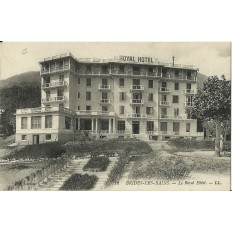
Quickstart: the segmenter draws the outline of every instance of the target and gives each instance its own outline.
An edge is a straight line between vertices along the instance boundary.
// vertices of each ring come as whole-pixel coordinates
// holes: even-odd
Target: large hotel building
[[[76,59],[72,54],[68,53],[46,58],[40,62],[41,70],[41,107],[24,109],[18,109],[16,113],[16,142],[19,144],[35,144],[50,141],[72,141],[77,139],[81,136],[87,136],[93,138],[105,138],[130,137],[147,138],[155,140],[164,140],[177,137],[186,137],[194,139],[203,139],[203,133],[197,131],[197,121],[189,117],[188,111],[192,106],[192,99],[197,90],[197,69],[190,65],[181,65],[173,63],[163,63],[154,58],[148,57],[118,56],[113,59]]]

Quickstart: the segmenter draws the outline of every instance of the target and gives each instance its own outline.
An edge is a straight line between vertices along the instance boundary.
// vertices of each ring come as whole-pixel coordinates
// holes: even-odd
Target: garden
[[[105,156],[100,156],[102,157],[94,157],[90,158],[90,159],[85,165],[83,168],[83,171],[95,171],[99,172],[99,171],[101,172],[106,170],[110,162],[109,158]]]

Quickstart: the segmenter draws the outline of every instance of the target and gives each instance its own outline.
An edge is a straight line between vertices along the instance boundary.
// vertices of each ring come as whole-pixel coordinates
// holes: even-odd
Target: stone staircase
[[[83,166],[87,163],[89,159],[84,159],[72,160],[72,161],[65,170],[63,170],[54,175],[46,182],[40,185],[38,189],[36,190],[43,191],[57,191],[70,176],[75,173],[84,174],[95,175],[98,177],[98,181],[93,189],[94,191],[103,190],[104,188],[105,181],[107,180],[108,176],[109,173],[117,161],[119,159],[116,157],[110,157],[110,163],[106,171],[102,172],[83,171]]]

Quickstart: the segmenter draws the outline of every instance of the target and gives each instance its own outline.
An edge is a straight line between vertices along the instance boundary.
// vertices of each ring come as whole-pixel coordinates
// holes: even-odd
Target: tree
[[[205,121],[214,120],[216,125],[215,155],[220,157],[220,152],[222,149],[222,137],[221,128],[223,120],[230,120],[231,116],[231,81],[226,80],[223,75],[220,79],[216,76],[210,76],[204,83],[202,89],[199,89],[197,94],[193,97],[193,106],[190,112],[192,118],[196,118]]]

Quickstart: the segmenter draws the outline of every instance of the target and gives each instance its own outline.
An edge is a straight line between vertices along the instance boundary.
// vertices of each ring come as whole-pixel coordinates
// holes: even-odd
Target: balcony
[[[181,81],[194,82],[196,81],[196,77],[192,76],[180,75],[176,76],[172,74],[163,74],[162,77],[162,79],[174,80],[174,81],[176,80]]]
[[[146,133],[149,135],[158,135],[158,131],[152,130],[154,131],[147,131]]]
[[[99,85],[98,90],[103,91],[110,91],[111,90],[111,86],[109,85]]]
[[[144,90],[144,86],[142,85],[131,85],[130,87],[130,91],[143,91]]]
[[[109,105],[110,103],[110,99],[100,99],[99,104],[104,105]]]
[[[190,120],[192,119],[188,119],[187,116],[183,115],[184,116],[181,116],[177,115],[179,116],[173,115],[159,115],[160,120],[161,119],[165,119],[178,120]]]
[[[160,101],[159,104],[161,106],[166,106],[166,107],[170,106],[170,102],[168,101]]]
[[[58,102],[62,102],[67,101],[67,97],[63,96],[55,96],[57,97],[50,98],[46,98],[42,99],[42,103],[47,103]]]
[[[195,90],[187,89],[185,91],[184,89],[184,94],[187,95],[192,95],[196,94],[196,91]]]
[[[133,114],[128,114],[128,118],[147,118],[147,114],[135,113],[131,113]]]
[[[43,107],[31,108],[21,109],[17,109],[16,114],[32,114],[48,112],[63,112],[71,114],[75,114],[75,112],[67,108],[56,106],[58,107],[52,107],[48,106],[50,107]]]
[[[42,89],[48,89],[60,87],[64,87],[68,86],[68,83],[65,81],[57,81],[59,82],[50,83],[46,83],[42,85]]]
[[[53,67],[47,67],[42,69],[41,71],[41,75],[46,74],[54,73],[57,72],[61,72],[69,70],[70,68],[68,64],[65,65]]]
[[[140,99],[131,99],[131,100],[130,104],[133,105],[143,105],[144,104],[144,100]]]
[[[163,93],[167,93],[170,92],[169,88],[163,87],[162,86],[159,90],[159,92]]]
[[[101,70],[103,71],[95,70],[82,70],[81,72],[80,70],[78,74],[81,75],[100,75],[98,76],[103,75],[109,75],[112,73],[108,70]]]
[[[92,111],[88,110],[90,111],[86,110],[82,110],[80,111],[76,111],[77,116],[78,115],[85,116],[90,116],[88,115],[93,116],[115,116],[115,112],[98,111]]]
[[[185,102],[184,104],[186,108],[189,108],[193,107],[193,102]]]

